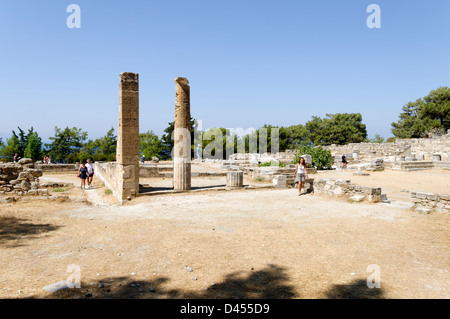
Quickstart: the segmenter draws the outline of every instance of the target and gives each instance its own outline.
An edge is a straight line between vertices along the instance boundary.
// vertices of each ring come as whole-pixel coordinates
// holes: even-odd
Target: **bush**
[[[312,159],[312,166],[315,167],[319,170],[332,170],[333,159],[331,155],[331,152],[320,147],[311,148],[310,146],[301,146],[296,150],[296,154],[293,161],[293,164],[297,164],[301,156],[306,154],[311,155]]]

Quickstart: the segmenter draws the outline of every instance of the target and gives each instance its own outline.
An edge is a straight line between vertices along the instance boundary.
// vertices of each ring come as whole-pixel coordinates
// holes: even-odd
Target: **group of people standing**
[[[51,164],[51,158],[49,154],[48,154],[44,156],[43,161],[44,164]]]
[[[76,175],[80,178],[81,182],[81,189],[86,189],[86,180],[88,184],[88,189],[92,187],[92,185],[94,174],[94,169],[93,164],[92,164],[90,159],[88,159],[86,163],[84,161],[81,165],[78,171],[78,175]]]

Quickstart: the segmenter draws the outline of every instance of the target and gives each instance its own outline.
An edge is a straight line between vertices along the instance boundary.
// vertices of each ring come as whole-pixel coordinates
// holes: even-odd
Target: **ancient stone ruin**
[[[175,79],[176,87],[175,114],[174,131],[173,170],[173,187],[175,191],[185,191],[191,189],[191,156],[190,113],[190,89],[188,80],[185,78],[179,77]]]
[[[139,181],[140,174],[139,157],[139,74],[126,72],[120,74],[119,99],[120,100],[117,150],[115,163],[106,163],[98,162],[94,164],[98,176],[113,193],[116,198],[122,203],[137,196],[140,190]],[[190,129],[190,92],[189,81],[185,78],[179,77],[174,80],[176,85],[174,135],[173,172],[173,191],[187,191],[191,189],[191,157],[190,146],[191,142]],[[159,174],[156,169],[142,173]]]
[[[318,181],[314,182],[314,191],[318,193],[333,196],[346,197],[355,202],[366,201],[376,203],[381,201],[381,188],[373,187],[367,187],[351,184],[351,180],[346,180],[331,178],[322,178]]]
[[[414,210],[418,212],[431,213],[433,210],[441,212],[450,212],[450,194],[440,195],[432,193],[420,192],[411,192],[411,197],[414,204]]]
[[[20,162],[0,163],[0,195],[34,196],[39,195],[48,195],[48,189],[40,189],[39,179],[42,175],[42,171],[34,168],[34,164],[32,160],[27,158],[24,158],[18,161]]]
[[[129,200],[133,197],[138,195],[139,191],[139,74],[126,72],[120,74],[119,97],[119,111],[118,134],[116,157],[116,163],[95,163],[95,169],[97,174],[107,187],[112,190],[115,197],[121,202]]]

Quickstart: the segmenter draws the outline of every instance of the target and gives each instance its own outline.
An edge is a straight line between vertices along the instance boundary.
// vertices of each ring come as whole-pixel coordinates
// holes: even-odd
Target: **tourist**
[[[141,161],[143,165],[145,162],[145,155],[142,155]]]
[[[90,188],[92,187],[92,183],[94,174],[94,169],[93,164],[92,164],[90,159],[88,159],[87,162],[86,166],[88,173],[87,180],[88,184],[88,188]]]
[[[47,155],[45,155],[43,159],[43,163],[46,164],[47,164]]]
[[[49,154],[47,154],[47,164],[51,164],[51,158]]]
[[[308,177],[305,159],[302,157],[301,156],[297,165],[294,177],[295,177],[295,182],[297,183],[298,181],[298,196],[302,195],[302,190],[303,184]]]
[[[19,156],[16,152],[13,158],[13,161],[16,162],[17,162],[21,159],[20,158]]]
[[[78,175],[76,175],[80,178],[81,182],[81,189],[85,189],[87,176],[88,173],[87,168],[85,163],[83,162],[81,166],[78,171]]]
[[[342,157],[342,169],[346,169],[347,167],[347,162],[346,157],[344,154]]]

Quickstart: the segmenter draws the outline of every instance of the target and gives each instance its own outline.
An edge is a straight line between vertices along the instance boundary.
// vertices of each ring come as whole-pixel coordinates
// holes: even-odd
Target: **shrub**
[[[306,154],[311,155],[312,159],[312,166],[317,168],[319,170],[328,170],[332,169],[333,159],[329,150],[325,150],[321,147],[317,147],[313,148],[309,146],[301,146],[296,150],[296,154],[293,161],[294,164],[297,164],[301,156]]]

